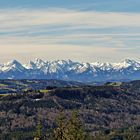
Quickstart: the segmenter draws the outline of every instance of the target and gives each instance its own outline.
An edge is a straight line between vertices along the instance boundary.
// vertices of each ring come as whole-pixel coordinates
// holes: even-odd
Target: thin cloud
[[[113,57],[115,60],[119,58],[114,56],[118,55],[121,60],[125,55],[137,57],[134,52],[132,55],[130,52],[119,52],[118,49],[123,50],[122,48],[129,48],[132,46],[126,46],[126,44],[132,44],[129,42],[136,39],[139,40],[140,34],[139,35],[140,25],[140,13],[121,13],[105,12],[85,11],[81,11],[62,9],[44,9],[40,10],[32,9],[4,9],[0,11],[0,42],[1,56],[8,54],[7,58],[11,58],[14,56],[20,58],[23,56],[33,57],[46,57],[51,59],[56,58],[51,55],[58,56],[58,60],[59,59],[71,58],[80,60],[81,59],[90,61],[93,59],[99,58],[103,59],[108,55],[108,60]],[[124,28],[128,31],[125,33],[122,32],[118,33],[114,33],[111,31],[119,28]],[[108,29],[108,28],[112,29],[107,33],[103,30],[98,29]],[[130,31],[129,28],[134,28],[137,32]],[[96,29],[91,31],[90,29]]]
[[[86,11],[84,12],[82,11],[78,11],[62,9],[58,9],[54,10],[55,9],[51,10],[5,10],[1,10],[0,15],[0,21],[1,23],[0,28],[4,28],[4,27],[8,29],[13,28],[25,28],[33,26],[52,25],[68,25],[72,26],[76,25],[83,26],[90,26],[99,28],[108,27],[124,26],[131,27],[140,27],[140,14],[138,13],[123,13],[103,12]]]

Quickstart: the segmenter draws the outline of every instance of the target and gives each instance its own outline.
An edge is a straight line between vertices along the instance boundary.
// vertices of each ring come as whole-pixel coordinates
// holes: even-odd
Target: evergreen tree
[[[58,116],[57,121],[57,127],[54,131],[54,136],[53,140],[67,140],[66,137],[66,128],[67,130],[66,121],[67,123],[66,118],[64,114],[65,113],[60,112],[62,113]]]
[[[41,121],[39,121],[37,125],[36,131],[35,134],[35,138],[39,140],[41,140],[43,136],[43,127]]]
[[[68,140],[84,140],[85,138],[85,136],[83,126],[78,116],[78,114],[75,110],[72,114],[72,115],[68,123],[67,127],[68,131],[67,130],[68,134]]]
[[[66,117],[62,112],[61,114],[58,118],[57,124],[58,126],[54,131],[54,140],[85,140],[85,138],[84,129],[83,129],[81,121],[79,119],[77,112],[73,112],[69,120]]]

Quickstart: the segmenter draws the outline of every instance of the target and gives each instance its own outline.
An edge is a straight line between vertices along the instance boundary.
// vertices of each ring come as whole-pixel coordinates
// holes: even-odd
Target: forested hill
[[[85,125],[86,130],[92,134],[97,133],[101,130],[108,129],[122,129],[132,127],[132,126],[139,127],[140,125],[140,81],[135,81],[128,83],[108,83],[103,86],[87,86],[83,85],[67,87],[56,87],[49,90],[45,89],[34,90],[29,90],[11,95],[0,95],[0,136],[9,135],[14,135],[15,133],[28,134],[25,136],[32,136],[32,133],[35,129],[38,118],[41,118],[44,122],[45,128],[47,126],[45,121],[47,117],[47,123],[52,124],[53,126],[56,117],[60,110],[64,109],[63,110],[68,113],[74,110],[78,111],[81,119]]]

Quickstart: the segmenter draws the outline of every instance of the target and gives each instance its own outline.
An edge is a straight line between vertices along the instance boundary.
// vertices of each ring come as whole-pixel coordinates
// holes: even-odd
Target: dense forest
[[[42,89],[32,88],[24,90],[24,87],[23,89],[11,94],[1,94],[0,99],[0,140],[29,140],[34,139],[36,133],[41,127],[41,132],[44,136],[48,135],[48,137],[54,135],[54,130],[60,127],[57,121],[62,111],[63,112],[65,121],[61,120],[62,123],[69,121],[70,118],[80,120],[78,124],[71,125],[68,129],[75,126],[80,125],[82,129],[82,134],[86,135],[86,139],[92,139],[123,140],[128,139],[133,140],[140,140],[140,81],[132,81],[134,82],[122,83],[107,83],[101,86],[90,86],[79,84],[81,85],[60,86],[44,85]],[[77,112],[77,117],[69,117],[74,113],[72,112]]]

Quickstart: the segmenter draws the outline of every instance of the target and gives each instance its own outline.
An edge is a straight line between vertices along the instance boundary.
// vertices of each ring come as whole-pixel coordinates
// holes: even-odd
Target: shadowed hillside
[[[64,110],[64,112],[68,114],[74,110],[77,110],[78,114],[84,125],[87,132],[94,136],[94,135],[98,135],[101,131],[108,130],[114,130],[127,129],[133,126],[134,127],[139,128],[140,124],[140,81],[135,81],[128,83],[108,83],[103,86],[87,86],[65,87],[56,87],[49,90],[45,89],[34,90],[29,90],[11,95],[4,96],[0,96],[0,137],[8,136],[19,136],[23,135],[28,137],[33,137],[33,133],[35,130],[38,120],[42,120],[45,128],[47,128],[49,123],[50,127],[54,127],[55,123],[56,116],[59,114],[60,110]]]

